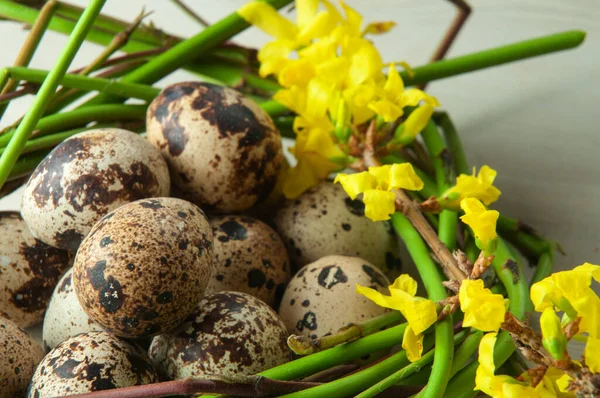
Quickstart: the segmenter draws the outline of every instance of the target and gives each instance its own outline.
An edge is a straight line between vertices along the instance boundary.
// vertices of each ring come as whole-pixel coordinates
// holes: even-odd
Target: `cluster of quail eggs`
[[[206,83],[186,82],[167,86],[148,108],[146,137],[121,129],[111,128],[91,130],[70,137],[55,148],[36,168],[25,187],[20,213],[0,212],[0,397],[55,397],[191,377],[250,375],[287,362],[293,357],[285,342],[291,333],[316,338],[382,313],[383,309],[355,293],[356,283],[385,292],[391,278],[399,273],[396,238],[384,223],[375,223],[365,218],[362,202],[350,200],[339,186],[325,181],[294,200],[282,200],[268,212],[256,210],[272,195],[284,161],[281,138],[272,120],[261,108],[235,90]],[[41,345],[23,329],[43,322]]]

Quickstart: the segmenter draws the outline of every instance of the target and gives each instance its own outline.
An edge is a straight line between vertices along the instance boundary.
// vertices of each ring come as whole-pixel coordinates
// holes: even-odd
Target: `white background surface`
[[[559,241],[567,252],[567,257],[557,257],[559,267],[571,267],[586,261],[600,263],[600,157],[600,133],[597,122],[600,97],[600,2],[593,0],[568,1],[560,0],[473,0],[474,12],[448,56],[456,56],[520,40],[569,29],[581,29],[589,32],[585,43],[577,49],[432,83],[429,89],[450,113],[462,136],[469,160],[474,165],[488,164],[499,171],[497,184],[503,193],[496,208],[530,223],[547,236]],[[392,32],[375,40],[386,62],[405,60],[415,67],[426,62],[454,15],[455,10],[448,2],[437,0],[361,0],[348,2],[365,16],[365,21],[394,20],[399,24]],[[185,36],[197,33],[200,27],[167,0],[108,0],[105,12],[129,20],[134,18],[144,5],[155,12],[149,19],[166,31]],[[0,65],[11,65],[27,33],[15,23],[0,22]],[[243,1],[187,0],[188,4],[213,23],[245,2]],[[32,63],[35,68],[49,69],[66,40],[65,36],[48,32]],[[235,38],[240,44],[260,46],[268,37],[252,28]],[[99,46],[87,43],[77,56],[74,66],[83,66],[100,52]],[[18,117],[27,109],[29,100],[21,100],[10,107],[0,125],[4,126]],[[0,201],[0,209],[19,209],[18,193]],[[182,73],[170,76],[156,85],[191,78]],[[73,3],[85,5],[86,1],[80,0]]]

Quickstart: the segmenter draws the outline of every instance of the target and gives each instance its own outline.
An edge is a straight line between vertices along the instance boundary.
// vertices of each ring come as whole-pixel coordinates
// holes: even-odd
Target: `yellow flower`
[[[567,340],[561,326],[561,321],[552,308],[549,307],[544,309],[540,319],[540,324],[543,338],[542,342],[547,351],[551,354],[554,359],[561,360],[565,355],[567,347]]]
[[[495,170],[484,164],[478,173],[475,177],[475,167],[473,170],[473,175],[468,175],[462,174],[457,177],[456,185],[445,192],[439,200],[442,205],[446,208],[453,209],[457,209],[463,198],[475,198],[480,200],[487,206],[498,200],[501,193],[493,184],[497,173]]]
[[[477,369],[475,381],[476,383],[475,390],[479,390],[495,398],[541,398],[539,393],[532,386],[519,382],[510,376],[502,375],[494,375],[495,367],[493,358],[493,354],[497,336],[497,333],[487,333],[482,339],[479,346],[479,365]]]
[[[471,228],[476,238],[477,247],[487,252],[493,252],[494,248],[493,246],[496,241],[497,236],[496,229],[496,223],[499,216],[499,212],[495,210],[487,210],[483,204],[478,199],[470,198],[466,198],[461,201],[461,207],[465,213],[465,215],[461,216],[461,220]]]
[[[594,373],[600,373],[600,339],[590,336],[587,340],[586,346],[584,352],[585,363],[588,368]]]
[[[363,295],[373,301],[380,306],[400,311],[409,324],[410,331],[405,330],[403,341],[403,346],[407,351],[407,357],[412,361],[419,359],[422,352],[422,333],[432,325],[437,319],[436,303],[430,300],[416,296],[417,286],[416,281],[407,274],[403,274],[396,279],[393,284],[389,286],[390,296],[384,295],[373,289],[366,287],[357,284],[357,292]]]
[[[339,173],[333,183],[339,182],[351,199],[355,199],[358,194],[363,194],[363,201],[365,204],[365,215],[373,221],[386,220],[390,218],[390,214],[394,213],[395,209],[395,195],[392,191],[398,189],[419,190],[423,188],[423,183],[414,171],[413,166],[409,163],[403,163],[369,168],[367,172],[356,173],[348,175]]]
[[[557,272],[531,286],[530,295],[536,311],[541,312],[548,308],[557,307],[571,319],[581,317],[579,328],[580,333],[588,333],[595,338],[600,338],[600,299],[591,288],[592,278],[600,282],[600,266],[588,263],[584,264],[567,271]]]
[[[485,332],[494,331],[498,331],[504,319],[506,310],[503,296],[499,294],[493,294],[489,289],[485,288],[482,280],[471,280],[465,279],[462,283],[459,292],[459,298],[461,309],[464,313],[463,325],[474,327]]]
[[[412,112],[407,121],[406,134],[415,135],[422,129],[429,119],[435,106],[439,106],[437,99],[418,89],[409,89],[405,90],[403,82],[394,64],[391,63],[388,74],[387,79],[379,95],[379,99],[369,104],[369,106],[374,112],[382,117],[385,122],[389,122],[394,121],[404,114],[403,108],[407,106],[416,106],[422,101],[425,103],[419,113]]]

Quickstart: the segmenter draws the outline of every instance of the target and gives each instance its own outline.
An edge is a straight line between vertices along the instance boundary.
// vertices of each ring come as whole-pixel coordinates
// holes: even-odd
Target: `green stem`
[[[44,4],[29,33],[24,44],[21,49],[13,65],[16,66],[28,66],[48,26],[50,19],[53,15],[56,4],[55,0],[50,0]],[[1,91],[1,94],[5,94],[14,90],[18,85],[18,80],[11,79]],[[1,119],[9,103],[4,104],[0,104],[0,119]]]
[[[193,61],[208,50],[217,46],[248,27],[249,25],[236,11],[216,23],[208,27],[196,35],[178,44],[161,54],[157,56],[145,64],[123,77],[123,82],[152,84],[179,68]],[[288,4],[292,0],[265,0],[265,2],[278,9]],[[105,95],[99,95],[84,105],[95,104],[106,101],[111,101],[112,97]]]
[[[356,396],[355,398],[371,398],[375,396],[412,375],[420,371],[425,366],[431,362],[434,358],[435,348],[425,354],[419,359],[413,362],[396,372],[382,380]],[[454,336],[454,345],[459,344],[464,340],[467,335],[467,331],[461,331]]]
[[[66,72],[79,48],[83,42],[93,23],[96,17],[100,12],[106,0],[91,0],[76,25],[66,45],[50,73],[40,88],[37,95],[28,111],[19,125],[14,135],[0,159],[0,187],[4,184],[18,158],[20,153],[31,134],[48,103]]]
[[[466,338],[459,348],[455,352],[454,358],[450,373],[452,377],[460,371],[471,358],[476,351],[478,350],[479,344],[484,334],[480,330],[472,329],[470,334]]]
[[[478,391],[474,391],[476,373],[479,362],[475,360],[459,371],[450,381],[443,398],[468,398],[473,397],[478,394]]]
[[[406,85],[417,85],[469,72],[550,53],[577,47],[585,40],[585,32],[573,30],[540,37],[490,49],[450,59],[443,60],[419,67],[413,68],[414,76],[410,76],[404,71],[400,73]]]
[[[410,221],[402,213],[394,213],[392,217],[392,224],[399,236],[403,239],[414,262],[422,278],[430,300],[439,301],[447,297],[446,291],[442,284],[442,278],[436,265],[429,254],[427,246]],[[452,315],[435,324],[435,357],[429,382],[423,391],[422,396],[426,398],[433,397],[442,397],[450,376],[450,371],[453,355],[453,332]]]
[[[434,115],[434,118],[442,130],[448,147],[451,153],[455,169],[456,169],[456,174],[470,174],[469,166],[465,154],[461,140],[453,123],[449,116],[446,112],[439,112]]]
[[[363,337],[373,333],[394,324],[405,321],[399,311],[390,311],[361,323],[352,324],[339,330],[336,333],[312,340],[308,339],[304,336],[299,336],[293,335],[288,338],[288,347],[297,355],[309,355]]]
[[[49,150],[42,150],[22,156],[15,164],[9,175],[10,179],[18,178],[20,176],[26,175],[32,171],[46,156],[49,152]]]
[[[539,259],[537,265],[535,272],[530,283],[530,286],[544,279],[550,275],[553,271],[554,259],[553,251],[549,251],[542,254]]]
[[[266,101],[260,104],[261,108],[267,112],[271,117],[274,117],[284,115],[289,113],[291,111],[284,106],[278,102],[273,100],[269,100],[271,101]]]
[[[160,89],[143,84],[127,83],[116,81],[116,80],[72,74],[65,74],[60,83],[63,86],[88,91],[98,91],[116,95],[126,98],[136,98],[151,102],[159,93]],[[40,83],[44,81],[50,72],[42,70],[32,69],[21,67],[7,67],[10,76],[18,80],[25,80],[31,82]]]
[[[92,107],[76,109],[68,112],[50,115],[40,119],[36,126],[36,137],[44,136],[50,133],[83,126],[94,121],[145,120],[147,105],[106,104]],[[16,133],[15,129],[0,136],[0,147],[5,147]]]
[[[553,250],[553,244],[544,238],[539,236],[530,228],[522,223],[518,220],[501,214],[498,219],[497,226],[499,232],[504,236],[528,257],[536,259],[544,253]]]

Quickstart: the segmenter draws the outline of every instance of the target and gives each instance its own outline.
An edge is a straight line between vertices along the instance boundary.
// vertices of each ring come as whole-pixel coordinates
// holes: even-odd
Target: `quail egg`
[[[27,387],[38,364],[44,356],[44,352],[41,346],[27,333],[10,320],[0,317],[0,398],[7,398],[22,397],[26,394]]]
[[[56,286],[53,293],[44,318],[43,329],[43,343],[46,351],[52,349],[64,340],[81,333],[93,331],[101,331],[102,329],[98,324],[92,321],[82,308],[75,294],[72,282],[72,269],[69,269],[63,276]]]
[[[142,137],[130,131],[112,128],[106,128],[87,131],[73,136],[65,140],[51,151],[49,155],[36,167],[27,184],[22,197],[22,214],[33,235],[48,244],[60,248],[75,251],[92,226],[104,215],[124,204],[136,200],[149,197],[168,196],[170,184],[168,168],[159,151],[151,145]]]
[[[189,202],[173,198],[156,198],[142,200],[127,204],[104,217],[92,230],[82,243],[77,253],[73,270],[73,283],[78,300],[89,317],[107,330],[119,336],[134,338],[154,335],[172,329],[185,319],[195,308],[203,293],[212,273],[212,233],[209,223],[201,209]]]
[[[161,150],[170,167],[173,181],[189,199],[204,208],[224,213],[242,211],[267,198],[275,185],[283,157],[281,138],[270,117],[256,104],[233,89],[207,83],[193,82],[183,82],[166,87],[150,105],[147,115],[147,136],[151,143]]]
[[[389,294],[388,290],[389,282],[385,275],[376,267],[359,257],[336,256],[324,257],[313,263],[307,265],[297,272],[288,285],[283,296],[279,309],[279,314],[290,334],[303,335],[314,339],[336,331],[351,323],[358,323],[382,314],[388,311],[356,292],[356,284],[370,287],[385,294]]]
[[[297,269],[328,255],[341,255],[361,257],[380,268],[391,280],[400,274],[401,263],[399,258],[394,254],[398,252],[398,241],[387,222],[374,222],[364,216],[364,205],[362,201],[350,199],[341,186],[330,182],[323,182],[309,190],[296,199],[286,201],[277,211],[274,218],[274,225],[286,244],[291,261]]]
[[[177,330],[155,337],[150,347],[149,354],[162,376],[171,379],[180,379],[188,377],[209,377],[214,374],[223,377],[232,377],[242,375],[253,375],[269,368],[283,364],[290,359],[290,353],[286,344],[287,336],[285,327],[277,315],[267,304],[252,296],[239,292],[220,292],[205,296],[200,302],[196,313],[192,314]]]
[[[42,321],[47,306],[55,286],[64,271],[68,269],[72,261],[71,257],[68,252],[54,248],[34,238],[21,216],[15,212],[0,212],[0,315],[11,320],[21,327],[30,327]]]
[[[281,239],[273,229],[258,219],[245,216],[231,215],[227,216],[216,216],[209,219],[214,237],[213,264],[214,270],[210,281],[206,289],[205,294],[221,291],[237,291],[250,294],[273,306],[278,292],[280,297],[287,282],[290,278],[290,268],[286,249]]]
[[[99,331],[84,333],[67,339],[47,354],[37,368],[31,380],[28,392],[28,398],[63,396],[153,383],[158,381],[157,373],[147,355],[144,351],[126,341],[106,332]]]

